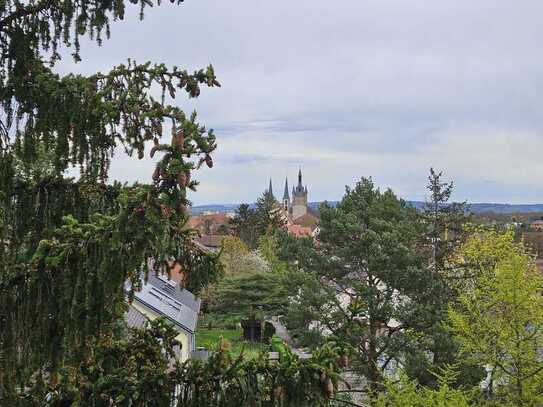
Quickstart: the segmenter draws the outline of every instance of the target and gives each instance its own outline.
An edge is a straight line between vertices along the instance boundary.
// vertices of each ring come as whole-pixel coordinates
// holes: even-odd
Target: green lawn
[[[221,337],[229,342],[232,346],[232,352],[238,356],[243,348],[246,357],[253,358],[257,357],[260,351],[269,352],[269,344],[260,344],[242,341],[242,330],[212,329],[198,329],[196,333],[196,347],[206,347],[204,348],[211,350],[215,349],[218,342]]]

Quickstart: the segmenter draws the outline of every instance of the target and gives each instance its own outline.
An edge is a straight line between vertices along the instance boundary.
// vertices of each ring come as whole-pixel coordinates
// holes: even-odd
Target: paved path
[[[295,354],[302,359],[307,359],[311,357],[311,354],[293,346],[293,344],[286,327],[282,324],[278,318],[275,317],[268,321],[274,326],[276,331],[275,334],[285,342],[289,345],[291,351]]]

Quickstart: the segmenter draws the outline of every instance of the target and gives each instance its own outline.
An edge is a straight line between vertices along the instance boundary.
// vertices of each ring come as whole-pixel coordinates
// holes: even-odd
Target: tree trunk
[[[368,376],[369,386],[371,394],[371,398],[376,397],[382,390],[382,374],[378,365],[378,360],[376,344],[377,342],[377,336],[378,334],[377,329],[372,319],[370,319],[370,336],[369,340],[368,361]]]

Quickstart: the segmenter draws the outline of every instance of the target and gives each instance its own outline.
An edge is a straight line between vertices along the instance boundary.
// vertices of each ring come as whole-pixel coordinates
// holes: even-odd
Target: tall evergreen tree
[[[274,230],[282,228],[286,225],[286,217],[280,205],[274,196],[271,190],[266,190],[258,199],[256,203],[256,213],[259,230],[261,234],[269,232],[273,233]]]
[[[450,264],[449,260],[452,254],[465,240],[467,236],[465,227],[472,219],[467,202],[451,202],[451,198],[454,188],[454,184],[452,181],[448,183],[442,181],[443,173],[430,168],[430,172],[428,179],[427,189],[430,193],[429,197],[426,201],[422,211],[422,219],[425,225],[425,232],[422,237],[426,240],[426,246],[430,251],[429,255],[432,268],[438,273],[443,273]]]
[[[472,219],[467,202],[450,202],[454,187],[453,182],[444,182],[442,173],[430,168],[427,187],[429,196],[420,214],[422,225],[419,246],[427,261],[425,278],[420,281],[420,290],[417,295],[417,302],[420,312],[416,313],[413,325],[418,331],[418,340],[412,343],[405,362],[406,371],[411,376],[416,378],[421,384],[434,386],[438,384],[434,372],[450,364],[459,362],[459,348],[457,343],[443,325],[449,304],[455,301],[458,293],[451,280],[456,278],[456,263],[454,257],[455,252],[465,241],[468,236],[466,227]],[[460,372],[457,384],[474,384],[481,379],[482,371],[470,364],[460,363],[458,367]]]
[[[211,156],[216,147],[214,133],[196,122],[196,115],[186,116],[182,110],[168,103],[182,91],[196,98],[202,85],[218,86],[212,66],[191,74],[177,67],[169,68],[162,64],[128,62],[114,67],[111,71],[87,76],[71,74],[62,76],[54,72],[59,46],[70,47],[76,60],[80,60],[79,39],[85,34],[99,43],[108,36],[111,21],[123,20],[128,3],[121,1],[55,0],[23,2],[8,0],[0,3],[0,183],[0,404],[13,405],[20,391],[46,385],[56,386],[68,370],[89,357],[95,340],[114,331],[125,308],[124,282],[129,279],[137,288],[141,270],[146,271],[149,257],[166,273],[172,263],[179,263],[189,276],[187,286],[196,292],[215,275],[216,259],[197,250],[192,244],[190,233],[183,228],[186,221],[187,189],[196,189],[197,181],[191,178],[192,172],[203,164],[214,165]],[[161,153],[150,184],[127,187],[105,184],[114,147],[121,146],[143,158],[147,141],[155,143],[150,154]],[[70,166],[80,166],[81,178],[76,181],[62,176]],[[162,89],[163,96],[158,100],[151,95],[151,87]],[[142,13],[153,2],[142,1],[138,4]]]
[[[318,315],[321,326],[346,342],[354,349],[353,367],[368,380],[371,390],[378,391],[383,381],[384,371],[401,358],[406,339],[404,334],[409,328],[406,323],[414,307],[408,295],[416,290],[416,283],[423,263],[416,249],[419,229],[415,211],[388,190],[381,192],[370,179],[363,178],[353,189],[348,188],[341,202],[336,207],[322,206],[318,251],[312,270],[320,286],[316,291],[314,283],[309,286],[312,304],[299,304],[309,306],[311,311],[308,315]]]
[[[257,219],[256,211],[249,206],[251,205],[243,203],[237,208],[234,216],[231,222],[234,233],[237,236],[251,248],[256,248],[258,244],[260,234]]]

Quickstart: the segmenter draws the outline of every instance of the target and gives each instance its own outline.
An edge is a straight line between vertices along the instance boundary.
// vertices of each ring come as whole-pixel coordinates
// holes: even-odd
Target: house
[[[303,185],[301,168],[298,173],[298,184],[292,188],[292,198],[291,198],[288,185],[288,178],[285,179],[284,191],[282,201],[277,203],[284,216],[286,229],[289,234],[296,237],[308,237],[317,238],[319,231],[319,226],[320,218],[310,210],[308,203],[308,187]],[[272,182],[270,178],[270,183],[267,192],[273,195]]]
[[[223,235],[203,235],[201,236],[193,238],[195,242],[199,243],[199,244],[207,249],[212,252],[216,252],[220,250],[222,244],[222,240],[223,240],[225,236]]]
[[[287,224],[286,228],[289,234],[295,237],[312,237],[313,235],[313,230],[309,227],[302,226],[294,224]]]
[[[221,213],[211,213],[209,214],[204,214],[196,216],[191,216],[188,221],[187,225],[189,228],[197,230],[201,235],[224,235],[229,233],[230,229],[230,218],[227,214]]]
[[[293,224],[295,224],[303,227],[307,227],[313,230],[318,227],[320,220],[319,218],[310,212],[307,212],[307,213],[293,220]]]
[[[179,352],[179,359],[183,361],[187,360],[195,349],[195,334],[200,306],[200,301],[189,291],[179,287],[177,282],[170,280],[165,276],[157,276],[151,272],[146,283],[144,281],[141,291],[134,292],[134,298],[125,315],[126,324],[131,327],[143,327],[148,320],[153,320],[159,317],[164,317],[173,324],[178,333],[176,338],[181,345]],[[128,283],[125,290],[131,290]]]
[[[198,236],[193,240],[212,252],[216,252],[220,249],[224,236],[229,234],[231,229],[230,222],[231,217],[223,213],[209,213],[190,217],[187,223],[187,227],[198,232]]]

